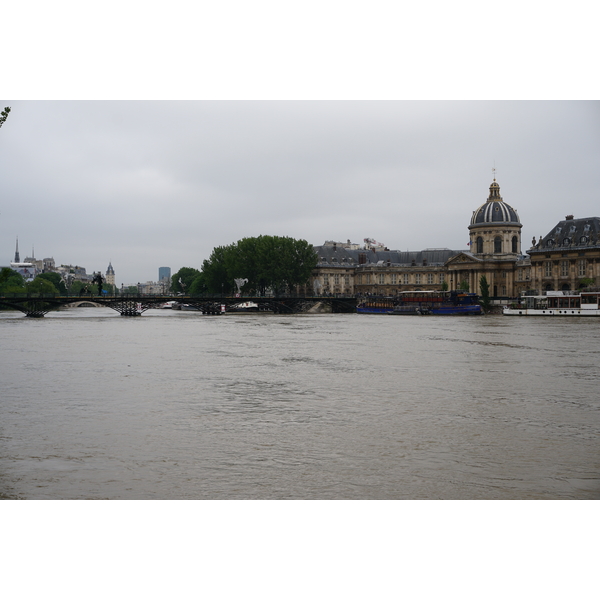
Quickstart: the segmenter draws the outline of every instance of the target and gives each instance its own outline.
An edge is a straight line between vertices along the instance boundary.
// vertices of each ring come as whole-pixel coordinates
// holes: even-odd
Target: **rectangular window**
[[[346,286],[349,286],[350,282],[350,275],[348,274],[347,273],[344,277],[344,281]]]
[[[329,274],[324,274],[324,285],[329,285]]]
[[[396,285],[397,283],[397,274],[395,273],[394,272],[391,276],[391,281],[392,285]]]
[[[403,275],[403,283],[404,285],[408,285],[409,283],[409,274],[405,273]]]
[[[369,274],[366,274],[366,283],[369,284],[371,283],[371,274],[367,273]]]
[[[586,275],[586,267],[587,267],[585,258],[584,260],[579,260],[578,265],[578,269],[579,277],[585,277]]]
[[[545,264],[545,276],[547,277],[551,277],[552,275],[552,265],[551,261],[547,261]]]
[[[445,275],[444,273],[440,273],[439,276],[439,283],[442,284],[444,283],[445,279]]]
[[[422,274],[419,273],[415,274],[415,283],[416,285],[420,285],[421,283],[421,275]]]
[[[385,275],[382,273],[380,273],[379,276],[379,284],[382,285],[385,283]]]
[[[568,276],[569,274],[569,261],[561,261],[561,276]]]
[[[433,284],[434,282],[434,277],[433,273],[429,273],[428,275],[427,273],[427,283],[429,284]]]
[[[334,281],[335,285],[339,285],[340,281],[340,277],[339,274],[336,273],[334,276]]]

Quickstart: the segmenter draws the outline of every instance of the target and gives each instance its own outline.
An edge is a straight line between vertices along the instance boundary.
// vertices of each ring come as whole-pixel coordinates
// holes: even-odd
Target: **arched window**
[[[515,255],[518,251],[518,240],[517,236],[513,236],[512,239],[512,253],[515,253]]]
[[[499,235],[494,238],[494,253],[501,253],[502,251],[502,239]]]
[[[476,242],[476,252],[481,254],[482,252],[483,254],[483,238],[480,236],[478,236]]]

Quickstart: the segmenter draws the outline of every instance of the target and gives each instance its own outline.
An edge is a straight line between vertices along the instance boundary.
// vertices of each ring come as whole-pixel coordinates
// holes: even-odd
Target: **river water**
[[[137,318],[128,318],[106,308],[78,308],[51,313],[42,319],[29,319],[12,312],[0,312],[0,498],[33,499],[600,499],[600,320],[579,318],[433,317],[370,315],[297,315],[233,314],[207,317],[195,312],[152,310]]]

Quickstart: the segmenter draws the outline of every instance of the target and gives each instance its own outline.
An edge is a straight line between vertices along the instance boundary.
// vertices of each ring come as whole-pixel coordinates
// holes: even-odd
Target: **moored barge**
[[[357,307],[357,313],[405,315],[480,315],[482,311],[477,294],[461,291],[432,291],[415,290],[400,292],[395,298],[372,298],[359,303]]]
[[[518,301],[503,308],[503,315],[517,316],[600,316],[600,291],[584,291],[580,292],[568,291],[547,291],[545,295],[534,296],[528,295],[522,295]]]

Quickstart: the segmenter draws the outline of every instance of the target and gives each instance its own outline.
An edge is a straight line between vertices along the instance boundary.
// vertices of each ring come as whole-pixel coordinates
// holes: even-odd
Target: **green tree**
[[[36,278],[37,279],[39,278],[47,280],[51,282],[61,295],[67,295],[67,289],[65,284],[60,274],[55,272],[50,272],[46,273],[39,274]]]
[[[200,275],[200,271],[194,268],[187,267],[183,267],[172,276],[171,291],[178,293],[189,293],[191,285],[196,277]]]
[[[3,111],[0,112],[0,128],[4,124],[7,118],[9,113],[11,112],[11,108],[9,107],[5,107]]]
[[[208,288],[205,281],[205,276],[202,272],[197,277],[193,279],[189,289],[189,294],[193,296],[197,296],[208,293]]]
[[[481,299],[480,303],[484,311],[489,311],[491,307],[491,304],[489,290],[489,285],[486,276],[482,275],[479,282],[480,286],[481,295]]]
[[[19,293],[25,293],[25,281],[21,274],[8,267],[5,267],[0,270],[0,295]]]
[[[468,292],[470,287],[468,281],[466,280],[464,280],[460,282],[459,286],[459,290]]]
[[[591,286],[595,284],[595,279],[593,278],[586,277],[579,280],[579,288],[586,288]]]
[[[91,283],[84,282],[80,280],[76,280],[72,282],[72,283],[69,289],[69,294],[75,296],[83,295],[84,294],[88,294],[91,292],[93,287]]]
[[[447,285],[449,284],[445,281],[444,281],[441,286],[441,290],[443,291],[447,291],[449,286]]]
[[[208,260],[203,260],[202,272],[208,292],[213,293],[228,293],[232,291],[233,279],[240,276],[237,274],[240,268],[239,263],[236,259],[237,251],[233,245],[228,246],[220,246],[214,248]]]
[[[28,293],[48,295],[56,295],[59,293],[57,289],[52,282],[44,278],[37,276],[34,280],[26,284],[26,290]]]
[[[318,259],[313,247],[304,240],[296,240],[290,237],[270,236],[261,236],[250,238],[245,238],[232,245],[214,248],[210,258],[204,261],[202,269],[208,290],[213,293],[224,292],[228,293],[234,290],[234,279],[244,278],[249,281],[244,287],[244,291],[263,295],[270,289],[275,292],[292,291],[296,286],[305,284],[316,265]]]

